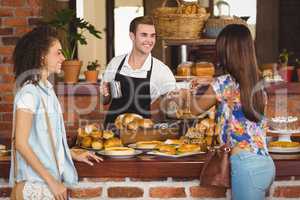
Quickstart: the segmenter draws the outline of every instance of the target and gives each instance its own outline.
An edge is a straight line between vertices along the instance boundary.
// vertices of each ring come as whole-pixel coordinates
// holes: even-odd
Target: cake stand
[[[291,135],[296,134],[300,134],[300,129],[296,129],[298,130],[268,130],[268,132],[273,134],[274,136],[275,134],[278,135],[278,141],[286,141],[291,142]]]
[[[297,130],[268,130],[268,133],[271,133],[273,137],[274,135],[278,136],[278,140],[276,141],[292,142],[291,137],[291,135],[300,135],[300,129],[295,129]],[[269,147],[269,152],[276,153],[296,153],[300,152],[300,147],[289,147],[285,148],[281,147]]]

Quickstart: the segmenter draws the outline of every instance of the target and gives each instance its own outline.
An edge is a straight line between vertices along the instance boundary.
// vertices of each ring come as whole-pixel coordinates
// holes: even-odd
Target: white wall
[[[106,21],[105,0],[77,0],[79,3],[82,2],[83,8],[83,18],[92,24],[99,30],[102,32],[101,35],[102,39],[98,39],[88,33],[86,34],[88,45],[84,45],[84,46],[79,45],[78,49],[78,53],[79,59],[83,61],[82,73],[86,68],[86,64],[87,66],[88,61],[92,61],[98,59],[100,64],[101,64],[101,70],[103,70],[106,66],[107,61],[106,60],[106,34],[105,30],[106,26]]]
[[[88,61],[92,61],[98,59],[101,66],[101,72],[105,69],[107,63],[106,56],[106,10],[105,0],[77,0],[77,13],[79,10],[81,17],[93,24],[96,28],[102,32],[101,36],[103,37],[100,40],[89,34],[86,34],[88,45],[79,45],[78,49],[78,53],[79,59],[83,61],[83,66],[81,71],[83,72],[86,68]],[[117,0],[115,7],[124,6],[137,6],[135,5],[143,6],[143,0]]]

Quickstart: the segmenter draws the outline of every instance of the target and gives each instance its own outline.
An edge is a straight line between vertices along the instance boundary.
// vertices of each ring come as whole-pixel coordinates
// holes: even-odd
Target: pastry
[[[111,148],[106,148],[105,150],[105,154],[108,155],[115,155],[119,156],[124,155],[132,155],[136,152],[135,151],[133,148],[125,147],[109,147]]]
[[[198,144],[182,144],[184,145],[180,145],[177,149],[178,153],[188,153],[200,151],[201,148],[200,147]]]
[[[141,141],[136,143],[136,147],[142,149],[153,149],[157,147],[157,146],[162,144],[162,142],[160,141]]]
[[[123,126],[123,119],[124,115],[119,115],[115,120],[114,125],[115,123],[116,128],[121,129],[125,128]]]
[[[123,146],[122,141],[118,138],[111,138],[109,139],[104,142],[104,144],[105,150],[106,148],[115,147],[119,147]]]
[[[273,141],[269,143],[269,147],[273,147],[288,148],[300,148],[300,143],[298,142],[280,141]]]
[[[271,119],[269,123],[270,128],[274,130],[293,130],[298,129],[298,117],[294,116],[278,116],[271,118]]]
[[[102,131],[92,131],[90,135],[94,140],[96,140],[102,138]]]
[[[85,128],[85,132],[89,134],[93,132],[94,131],[98,131],[99,129],[99,128],[98,124],[88,124],[90,125],[86,125]]]
[[[139,126],[139,125],[137,121],[138,120],[135,120],[127,124],[127,129],[132,130],[136,130],[134,131],[138,130]]]
[[[164,145],[160,145],[157,147],[159,152],[171,155],[175,155],[176,153],[176,147],[175,147],[171,145],[166,145],[166,144]]]
[[[122,121],[123,125],[127,126],[128,124],[138,118],[140,118],[141,120],[142,116],[132,113],[125,113]]]
[[[103,130],[102,133],[103,133],[102,136],[104,139],[109,139],[114,137],[114,133],[110,130]]]
[[[138,120],[134,120],[137,122],[138,126],[145,129],[150,128],[152,128],[154,124],[152,120],[150,119],[136,119]]]
[[[92,148],[96,150],[99,150],[103,148],[103,141],[101,140],[95,140],[97,141],[93,141],[91,145]]]
[[[90,148],[91,147],[92,139],[90,136],[86,136],[88,137],[84,137],[81,142],[81,146],[85,148]]]

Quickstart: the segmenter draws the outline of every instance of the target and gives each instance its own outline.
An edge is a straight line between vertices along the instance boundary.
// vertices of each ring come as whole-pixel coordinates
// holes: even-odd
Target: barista
[[[172,72],[168,67],[156,58],[152,57],[151,53],[156,41],[156,34],[153,19],[148,16],[142,16],[134,19],[130,24],[130,31],[129,35],[133,45],[131,52],[127,54],[115,57],[110,61],[103,75],[103,81],[100,88],[101,93],[104,97],[104,104],[111,102],[104,124],[105,128],[109,123],[113,123],[117,116],[124,113],[135,113],[141,115],[145,118],[151,118],[150,108],[151,104],[160,96],[174,89],[176,81]],[[120,82],[121,97],[115,98],[112,97],[109,90],[109,83],[115,81]]]

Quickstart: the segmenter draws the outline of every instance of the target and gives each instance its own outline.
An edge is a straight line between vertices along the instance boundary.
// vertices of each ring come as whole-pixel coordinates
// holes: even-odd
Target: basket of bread
[[[171,127],[165,126],[167,127],[157,126],[160,124],[155,124],[151,119],[143,118],[142,116],[132,113],[125,113],[120,115],[116,118],[115,123],[116,128],[118,128],[120,133],[120,139],[122,140],[123,144],[129,144],[134,143],[139,141],[164,140],[170,138],[174,138],[178,137],[178,127]]]
[[[209,16],[209,13],[207,13],[205,8],[201,7],[198,3],[189,3],[187,2],[183,3],[179,0],[176,0],[177,7],[166,7],[167,0],[164,0],[161,7],[154,9],[152,13],[154,19],[157,35],[165,39],[195,39],[200,38],[204,25]]]
[[[217,137],[218,136],[214,134],[215,132],[216,127],[215,120],[215,107],[213,107],[212,109],[211,107],[211,112],[205,117],[199,120],[187,129],[186,133],[180,138],[184,143],[189,144],[198,144],[201,148],[202,151],[207,151],[207,150],[212,144],[213,136]]]
[[[83,128],[79,128],[76,143],[76,145],[82,148],[90,150],[100,150],[106,148],[115,147],[119,147],[123,146],[123,145],[120,139],[116,137],[114,133],[110,130],[101,130],[98,125],[99,124],[90,124],[88,125],[87,125]]]

